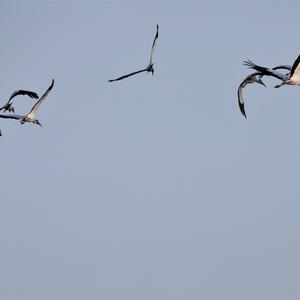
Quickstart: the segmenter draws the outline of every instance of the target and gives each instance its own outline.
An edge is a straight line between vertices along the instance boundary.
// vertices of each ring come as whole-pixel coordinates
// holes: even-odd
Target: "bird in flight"
[[[158,31],[159,27],[157,23],[156,28],[156,33],[152,44],[150,57],[150,61],[147,67],[143,69],[127,74],[119,77],[115,79],[107,80],[110,82],[112,82],[124,79],[131,76],[135,75],[139,73],[146,72],[148,73],[151,72],[153,76],[154,72],[153,64],[154,66],[153,57],[154,51],[157,44],[158,36]]]
[[[53,87],[54,85],[54,79],[53,79],[51,84],[47,90],[44,94],[34,105],[28,114],[24,115],[3,114],[0,115],[0,118],[13,119],[19,120],[21,124],[23,124],[27,122],[30,123],[37,124],[41,126],[42,126],[38,119],[37,119],[35,114],[39,107],[46,98]]]
[[[287,65],[278,66],[277,69],[272,69],[260,66],[255,64],[251,61],[250,60],[246,61],[244,61],[244,65],[248,66],[248,67],[260,72],[265,76],[272,76],[282,81],[282,83],[278,85],[275,86],[275,88],[278,88],[284,85],[300,85],[300,55],[299,55],[291,67]],[[290,71],[288,74],[284,74],[280,72],[276,71],[278,69],[286,69]]]
[[[238,101],[240,110],[246,119],[247,117],[245,111],[244,105],[244,101],[242,93],[242,89],[246,87],[246,85],[254,83],[257,83],[262,85],[266,87],[266,86],[262,80],[261,81],[261,77],[262,77],[260,72],[256,72],[247,76],[241,83],[238,88]]]
[[[247,117],[245,111],[244,105],[244,101],[242,93],[242,89],[247,85],[253,83],[258,83],[263,85],[266,87],[264,83],[261,78],[264,76],[268,75],[266,72],[264,72],[255,68],[256,72],[249,75],[242,81],[238,88],[238,101],[240,110],[246,119]],[[270,71],[268,72],[274,72],[283,76],[288,76],[281,73],[275,70],[281,69],[284,69],[289,71],[290,72],[291,72],[292,66],[286,65],[280,65],[268,70]],[[244,64],[252,68],[252,64],[253,65],[257,66],[250,61],[244,61]],[[273,76],[271,75],[269,75],[269,76]]]
[[[26,95],[30,97],[31,98],[38,99],[38,94],[34,92],[25,90],[17,90],[15,91],[14,91],[5,105],[0,108],[0,112],[2,109],[5,113],[6,111],[11,112],[15,112],[13,105],[12,99],[17,96],[20,95]]]

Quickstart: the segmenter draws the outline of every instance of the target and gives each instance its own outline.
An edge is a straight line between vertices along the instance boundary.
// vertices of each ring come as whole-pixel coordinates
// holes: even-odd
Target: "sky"
[[[15,120],[0,120],[1,137],[0,248],[0,298],[7,300],[78,300],[82,299],[129,300],[298,300],[300,296],[300,237],[299,132],[300,88],[294,86],[272,87],[279,82],[273,78],[264,78],[267,88],[253,84],[243,89],[247,120],[240,113],[237,101],[237,86],[251,71],[241,64],[247,59],[264,66],[291,64],[299,54],[299,39],[295,38],[294,31],[298,27],[299,1],[136,1],[0,1],[0,79],[1,85],[0,102],[4,104],[15,89],[28,89],[42,95],[54,78],[56,84],[36,114],[43,127],[32,124],[21,125]],[[155,55],[154,76],[144,73],[110,84],[108,80],[147,66],[157,23],[159,26],[159,37]],[[20,95],[14,102],[17,115],[27,113],[35,101]]]

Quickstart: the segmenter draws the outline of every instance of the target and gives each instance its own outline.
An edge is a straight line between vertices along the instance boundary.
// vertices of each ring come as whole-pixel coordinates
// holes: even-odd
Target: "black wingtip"
[[[243,63],[243,65],[248,67],[251,68],[254,64],[252,61],[248,60],[244,60]]]
[[[31,98],[38,99],[39,97],[37,93],[33,92],[27,95]]]
[[[245,111],[244,104],[241,104],[239,101],[239,107],[241,112],[243,116],[247,119],[246,112]]]
[[[54,85],[54,79],[53,77],[50,87],[49,85],[49,89],[50,91],[53,87]]]

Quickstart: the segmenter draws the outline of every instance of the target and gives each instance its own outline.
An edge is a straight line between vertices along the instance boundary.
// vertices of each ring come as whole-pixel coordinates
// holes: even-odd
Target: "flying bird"
[[[38,99],[38,94],[34,92],[25,90],[17,90],[13,92],[8,101],[5,105],[0,108],[0,112],[2,110],[4,110],[4,112],[8,111],[9,112],[15,112],[13,105],[12,99],[17,96],[20,95],[26,95],[30,97],[31,98]]]
[[[275,88],[278,88],[284,85],[300,85],[300,55],[299,55],[293,64],[293,66],[291,67],[287,65],[278,66],[278,68],[276,69],[272,69],[260,66],[255,64],[251,61],[250,60],[246,61],[244,61],[244,65],[245,65],[255,70],[260,72],[265,76],[272,76],[282,81],[282,83],[278,85],[275,86]],[[276,70],[281,68],[282,69],[286,69],[290,71],[288,74],[284,74],[280,72],[276,71]]]
[[[154,66],[153,57],[154,51],[156,47],[158,38],[158,31],[159,27],[157,23],[156,28],[156,33],[152,44],[150,57],[150,61],[147,67],[143,69],[127,74],[119,77],[115,79],[107,80],[110,82],[112,82],[124,79],[131,76],[135,75],[139,73],[146,72],[148,73],[151,72],[153,76],[154,72],[153,64]]]
[[[253,83],[258,83],[263,85],[266,87],[264,83],[261,78],[267,74],[263,72],[259,71],[249,75],[243,80],[239,86],[238,91],[238,101],[240,110],[246,119],[247,117],[245,111],[244,105],[244,101],[242,93],[242,89],[247,85]],[[273,67],[271,70],[272,72],[279,69],[284,69],[289,71],[290,72],[292,68],[292,66],[288,65],[278,65],[280,66]],[[254,65],[251,61],[244,61],[244,65],[245,63],[248,67],[250,63],[252,65]],[[289,74],[285,75],[279,72],[276,73],[283,75],[281,76],[289,76],[287,75]]]
[[[38,119],[37,119],[35,114],[39,107],[46,98],[53,87],[54,85],[54,79],[53,79],[51,84],[47,90],[44,94],[34,105],[28,114],[24,115],[1,114],[0,117],[0,118],[13,119],[19,120],[21,124],[23,124],[27,122],[30,123],[37,124],[41,126],[42,126]]]
[[[247,117],[245,111],[244,105],[244,101],[242,93],[242,89],[246,87],[246,85],[254,83],[257,83],[262,85],[266,87],[266,86],[262,80],[261,81],[262,73],[258,72],[256,72],[249,75],[243,80],[239,86],[238,91],[238,101],[240,110],[246,119]]]

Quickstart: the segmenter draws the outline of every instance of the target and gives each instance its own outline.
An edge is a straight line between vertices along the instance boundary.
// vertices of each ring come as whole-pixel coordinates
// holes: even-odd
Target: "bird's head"
[[[258,78],[257,80],[257,84],[258,83],[264,86],[265,88],[266,86],[262,80],[260,79],[262,78]]]
[[[36,124],[42,127],[41,123],[39,122],[40,121],[36,119],[34,122]]]
[[[13,107],[12,103],[10,103],[5,107],[4,111],[12,112],[15,113],[14,107]]]

